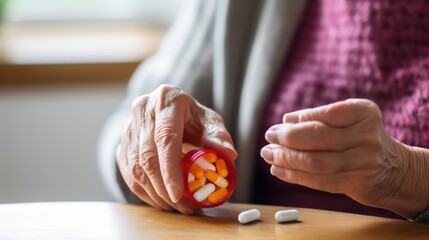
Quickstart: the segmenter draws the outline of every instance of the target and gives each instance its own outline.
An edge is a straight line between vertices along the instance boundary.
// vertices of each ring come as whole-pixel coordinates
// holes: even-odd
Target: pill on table
[[[206,170],[205,173],[205,177],[213,183],[217,185],[218,187],[222,188],[226,188],[228,185],[228,181],[224,178],[215,172],[211,170]]]
[[[189,173],[188,176],[188,183],[194,181],[195,180],[195,176],[191,173]]]
[[[242,212],[238,215],[238,221],[243,224],[249,223],[250,222],[255,221],[259,219],[261,215],[260,211],[257,209],[252,209],[250,210],[249,210]]]
[[[199,147],[189,143],[186,142],[182,144],[182,153],[185,154],[192,150],[199,148]]]
[[[213,153],[208,153],[202,156],[210,162],[213,163],[215,163],[217,159],[217,155]]]
[[[204,186],[204,182],[201,180],[199,179],[197,179],[193,181],[189,183],[188,182],[189,191],[192,193],[198,190]]]
[[[205,185],[193,194],[193,197],[196,201],[201,202],[205,200],[210,194],[214,192],[216,188],[213,184],[209,183]]]
[[[223,200],[228,194],[228,190],[224,188],[220,188],[208,196],[208,200],[211,204],[215,204]]]
[[[205,171],[208,170],[216,171],[216,167],[211,163],[208,161],[203,157],[199,157],[195,162],[201,169]]]
[[[276,221],[280,222],[284,222],[293,221],[297,220],[299,216],[299,214],[298,210],[294,209],[290,209],[292,210],[285,210],[277,211],[275,215],[275,217]]]
[[[225,177],[229,176],[228,175],[228,172],[225,161],[223,159],[219,158],[220,159],[217,159],[216,163],[215,163],[217,171],[218,172],[220,176]]]
[[[196,178],[200,179],[204,177],[204,172],[198,165],[194,163],[194,164],[191,165],[190,171]]]

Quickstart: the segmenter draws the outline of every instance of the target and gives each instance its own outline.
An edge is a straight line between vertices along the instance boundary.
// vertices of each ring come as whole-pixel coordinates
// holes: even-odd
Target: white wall
[[[73,200],[113,200],[104,186],[97,168],[96,153],[97,139],[103,124],[125,94],[125,84],[105,84],[94,86],[42,88],[6,88],[0,89],[0,203],[11,202],[46,201]]]

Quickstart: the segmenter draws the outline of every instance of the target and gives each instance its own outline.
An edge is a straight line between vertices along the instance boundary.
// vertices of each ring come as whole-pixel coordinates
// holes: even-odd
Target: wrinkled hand
[[[133,193],[147,203],[157,208],[171,211],[175,209],[183,213],[193,213],[193,208],[186,200],[182,198],[184,186],[181,168],[182,142],[186,141],[222,152],[232,159],[236,158],[237,154],[233,146],[231,137],[225,128],[221,117],[213,111],[199,104],[188,94],[176,87],[163,84],[150,94],[139,97],[132,103],[132,119],[123,136],[116,155],[117,163],[124,180]]]
[[[421,190],[416,187],[420,181],[428,182],[428,166],[418,165],[424,161],[415,161],[412,148],[400,143],[392,138],[385,132],[380,111],[377,105],[369,100],[357,99],[350,99],[332,104],[285,114],[283,118],[284,123],[272,126],[266,133],[266,139],[270,144],[261,149],[261,156],[271,165],[271,173],[282,180],[333,193],[344,193],[357,201],[367,205],[385,208],[395,211],[405,216],[414,216],[425,209],[428,203],[428,188],[426,183]]]

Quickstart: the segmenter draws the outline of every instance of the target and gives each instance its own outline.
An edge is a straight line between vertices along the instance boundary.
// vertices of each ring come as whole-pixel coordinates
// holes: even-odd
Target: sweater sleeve
[[[166,35],[157,53],[142,63],[137,69],[130,80],[126,97],[105,124],[99,138],[97,154],[99,168],[104,181],[110,192],[117,201],[142,202],[133,195],[123,180],[116,165],[115,156],[116,149],[120,142],[121,136],[131,118],[131,102],[137,97],[151,92],[162,84],[170,84],[178,86],[189,93],[200,102],[210,107],[212,97],[212,53],[213,39],[212,35],[216,6],[215,1],[203,1],[193,0],[188,2]]]

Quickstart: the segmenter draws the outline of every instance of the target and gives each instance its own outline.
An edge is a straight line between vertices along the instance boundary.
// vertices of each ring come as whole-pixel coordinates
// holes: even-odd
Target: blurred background
[[[83,200],[113,200],[105,187],[98,169],[96,157],[97,140],[104,123],[124,96],[127,81],[138,64],[156,51],[164,33],[186,1],[171,0],[0,0],[0,203],[40,201]]]

